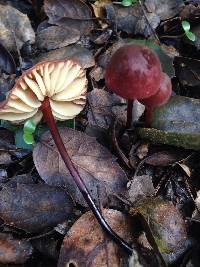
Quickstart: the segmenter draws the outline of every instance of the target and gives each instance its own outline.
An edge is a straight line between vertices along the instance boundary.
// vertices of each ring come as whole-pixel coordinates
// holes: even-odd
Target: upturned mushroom
[[[145,99],[150,97],[156,94],[159,89],[161,77],[161,65],[159,60],[156,54],[152,50],[147,47],[142,45],[130,44],[131,45],[126,45],[120,48],[114,53],[106,67],[105,74],[105,81],[107,86],[111,91],[124,98],[128,100],[127,117],[127,128],[130,128],[132,120],[132,112],[133,100]]]
[[[53,138],[59,152],[65,164],[82,194],[86,202],[93,212],[102,227],[110,236],[113,240],[130,254],[132,253],[131,247],[112,230],[105,220],[96,206],[84,182],[80,176],[78,171],[71,160],[64,145],[55,122],[55,120],[64,120],[71,119],[81,112],[86,102],[87,81],[84,69],[78,64],[70,60],[62,60],[58,61],[53,61],[41,62],[22,74],[16,82],[13,88],[5,101],[0,104],[0,119],[8,120],[15,123],[21,123],[29,119],[39,122],[42,116],[48,125]]]

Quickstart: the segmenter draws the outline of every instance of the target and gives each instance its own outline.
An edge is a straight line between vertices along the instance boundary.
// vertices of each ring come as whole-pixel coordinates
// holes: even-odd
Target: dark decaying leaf
[[[61,26],[65,26],[70,27],[70,28],[79,30],[81,34],[86,34],[90,32],[93,27],[92,14],[91,10],[90,9],[86,4],[84,1],[78,0],[45,0],[44,3],[44,9],[46,13],[49,18],[49,23],[51,24],[55,24]]]
[[[186,86],[199,86],[200,84],[200,60],[196,59],[189,58],[183,57],[176,57],[174,62],[176,67],[177,75],[178,78],[180,83]]]
[[[17,184],[17,187],[4,187],[0,193],[0,217],[8,224],[24,230],[28,232],[38,232],[46,228],[52,227],[63,221],[67,219],[71,212],[73,207],[71,199],[65,191],[60,188],[52,187],[48,185],[44,184],[30,184],[32,185],[24,184]]]
[[[97,222],[95,217],[91,212],[87,212],[78,219],[71,228],[68,232],[64,239],[61,250],[58,265],[58,267],[72,266],[81,267],[103,267],[112,266],[119,267],[121,266],[122,258],[126,258],[128,255],[124,255],[122,250],[109,238],[105,234]],[[109,209],[111,210],[103,210],[103,214],[106,220],[112,228],[118,234],[128,242],[133,241],[132,226],[129,218],[118,211]]]
[[[164,0],[145,0],[144,3],[145,6],[148,12],[152,13],[156,13],[160,18],[160,20],[166,20],[172,17],[173,17],[181,11],[184,6],[183,0],[172,0],[168,1]]]
[[[145,13],[148,18],[149,23],[147,23],[147,22],[142,9],[139,3],[135,3],[135,4],[130,6],[126,8],[120,5],[107,4],[104,8],[105,10],[106,18],[110,23],[111,24],[115,23],[116,28],[121,31],[125,32],[129,34],[138,34],[142,35],[146,37],[152,34],[152,29],[157,29],[155,28],[159,25],[160,19],[155,13]],[[151,26],[150,28],[149,24],[150,22]]]
[[[185,252],[189,246],[190,242],[187,236],[186,226],[184,221],[180,213],[172,203],[168,201],[165,201],[158,197],[159,198],[147,198],[138,202],[136,206],[130,210],[130,213],[134,215],[138,212],[143,215],[148,223],[158,247],[164,258],[166,262],[171,263],[177,260],[177,258]]]
[[[127,178],[125,173],[116,162],[116,160],[108,150],[97,142],[95,138],[78,131],[67,128],[60,128],[59,130],[64,143],[70,157],[77,168],[82,178],[86,184],[92,196],[96,200],[101,199],[101,201],[106,202],[109,195],[113,193],[119,193],[125,190]],[[37,144],[33,152],[33,157],[35,165],[42,179],[47,183],[51,185],[64,186],[68,191],[75,201],[82,205],[86,205],[80,192],[68,171],[56,148],[50,132],[46,132],[43,136],[40,143]]]
[[[141,128],[137,129],[139,136],[145,139],[147,139],[154,143],[158,143],[172,145],[188,149],[192,149],[199,150],[200,146],[200,123],[199,119],[200,115],[200,100],[181,96],[174,96],[170,98],[167,104],[155,109],[153,116],[152,124],[150,125],[154,128]]]
[[[50,50],[67,46],[78,41],[80,37],[80,32],[77,30],[69,27],[51,26],[50,26],[38,32],[36,38],[36,43],[38,47],[37,48]]]
[[[18,264],[22,264],[26,262],[29,259],[33,252],[33,249],[29,241],[17,239],[8,234],[0,233],[0,263],[7,264],[13,264],[11,263]]]
[[[181,149],[178,149],[174,150],[169,150],[157,152],[149,156],[145,159],[145,163],[149,164],[153,166],[168,166],[181,160],[187,156],[188,154],[185,150]]]
[[[41,54],[40,56],[35,59],[35,63],[45,60],[56,60],[71,59],[78,62],[83,68],[87,68],[91,67],[95,65],[95,61],[93,55],[91,51],[79,45],[72,45],[58,49],[45,53]]]
[[[1,44],[0,45],[0,69],[7,73],[8,74],[15,74],[16,72],[16,68],[15,63],[13,58],[6,48]]]

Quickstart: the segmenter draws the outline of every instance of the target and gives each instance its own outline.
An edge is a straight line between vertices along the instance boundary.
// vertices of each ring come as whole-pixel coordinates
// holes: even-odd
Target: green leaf
[[[190,23],[187,21],[184,20],[180,23],[182,24],[182,28],[183,28],[185,32],[190,30]]]
[[[127,7],[132,5],[132,0],[123,0],[122,3],[122,5]]]
[[[196,38],[195,34],[190,31],[186,31],[185,34],[189,40],[193,41],[193,43],[196,39]]]
[[[26,144],[31,145],[35,144],[35,141],[33,135],[28,133],[24,133],[23,136],[23,138]]]
[[[36,124],[31,120],[27,120],[24,124],[24,133],[27,133],[31,134],[35,132],[36,128]]]

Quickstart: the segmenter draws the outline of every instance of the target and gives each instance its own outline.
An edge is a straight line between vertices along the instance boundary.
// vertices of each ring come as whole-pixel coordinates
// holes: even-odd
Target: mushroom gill
[[[86,97],[87,83],[86,74],[83,68],[76,63],[70,60],[61,60],[59,61],[47,61],[41,62],[23,73],[16,82],[13,88],[5,101],[0,104],[0,119],[8,120],[16,123],[24,121],[28,119],[42,116],[40,108],[45,97],[49,97],[53,115],[56,120],[64,120],[71,119],[81,112],[86,102]]]

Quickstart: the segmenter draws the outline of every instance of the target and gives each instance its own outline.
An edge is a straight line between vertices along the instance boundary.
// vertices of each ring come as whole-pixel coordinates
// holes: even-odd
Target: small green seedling
[[[34,136],[33,135],[36,129],[36,124],[31,120],[27,120],[24,125],[23,132],[23,138],[26,144],[33,145],[35,144]]]
[[[181,24],[186,36],[187,36],[188,39],[194,42],[196,39],[196,37],[194,33],[190,31],[190,23],[188,21],[184,20],[181,22]]]
[[[113,2],[114,4],[118,4],[122,5],[126,7],[130,6],[138,2],[138,0],[123,0],[120,2]]]

